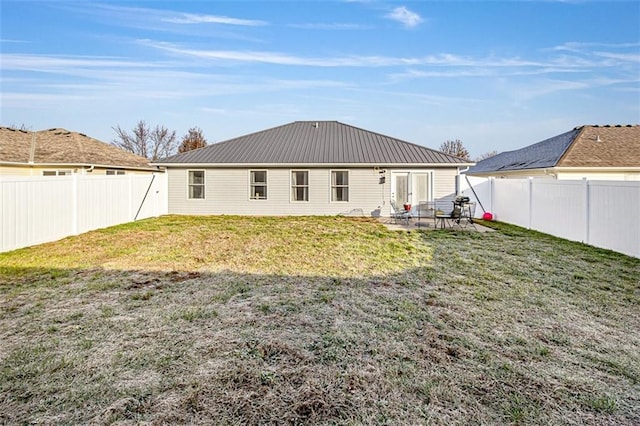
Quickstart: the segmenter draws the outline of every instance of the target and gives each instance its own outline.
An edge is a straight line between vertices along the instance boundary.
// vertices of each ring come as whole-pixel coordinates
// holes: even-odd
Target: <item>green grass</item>
[[[174,423],[204,424],[309,423],[334,424],[640,424],[640,260],[499,223],[488,223],[496,233],[437,231],[393,232],[372,220],[333,217],[271,218],[168,216],[110,228],[0,255],[0,423],[99,424]]]

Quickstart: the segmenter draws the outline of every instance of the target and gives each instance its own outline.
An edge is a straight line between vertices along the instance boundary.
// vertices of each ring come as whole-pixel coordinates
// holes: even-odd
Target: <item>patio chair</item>
[[[410,212],[406,210],[403,208],[398,207],[395,201],[391,199],[390,205],[391,203],[391,215],[392,223],[397,223],[397,220],[400,219],[404,221],[408,226],[410,217]]]
[[[457,220],[457,223],[461,226],[459,227],[465,228],[470,225],[477,230],[473,220],[475,215],[476,203],[474,202],[464,202],[461,206],[460,212],[460,216]]]
[[[418,223],[415,225],[419,227],[424,226],[429,227],[428,223],[426,224],[422,224],[422,219],[431,219],[435,222],[435,212],[436,214],[435,202],[431,201],[420,201],[417,207]]]

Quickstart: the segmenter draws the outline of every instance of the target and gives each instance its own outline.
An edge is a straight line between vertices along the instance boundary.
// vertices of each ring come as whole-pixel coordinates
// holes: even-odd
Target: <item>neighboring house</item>
[[[457,175],[473,163],[438,151],[335,121],[298,121],[292,123],[243,136],[157,161],[153,164],[166,167],[168,173],[169,213],[182,214],[303,215],[361,214],[375,216],[389,214],[391,199],[401,205],[406,202],[416,205],[421,201],[449,200],[456,196]]]
[[[64,129],[52,129],[32,132],[4,127],[0,127],[0,176],[52,176],[65,175],[73,173],[99,175],[119,175],[133,173],[150,173],[159,169],[150,165],[148,159],[131,153],[89,137],[81,133],[71,132]]]
[[[507,178],[542,177],[561,179],[634,180],[640,180],[640,125],[594,126],[584,125],[562,134],[515,151],[505,152],[478,162],[465,173],[473,176]]]

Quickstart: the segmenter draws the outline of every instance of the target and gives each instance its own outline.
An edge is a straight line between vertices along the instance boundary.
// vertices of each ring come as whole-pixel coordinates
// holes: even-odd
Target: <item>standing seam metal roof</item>
[[[206,147],[156,161],[157,164],[300,164],[416,164],[422,163],[433,164],[469,164],[469,161],[418,145],[335,121],[297,121],[291,123],[210,145]]]

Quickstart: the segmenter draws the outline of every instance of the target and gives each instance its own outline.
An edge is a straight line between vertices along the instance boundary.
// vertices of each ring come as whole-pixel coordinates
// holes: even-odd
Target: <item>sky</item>
[[[448,140],[460,139],[473,158],[494,150],[501,152],[520,148],[587,124],[640,124],[640,2],[632,1],[303,1],[62,1],[0,0],[0,125],[39,130],[57,127],[76,131],[109,143],[116,137],[114,126],[130,130],[141,120],[176,131],[180,139],[190,128],[199,127],[210,144],[299,120],[334,120],[435,149]]]

